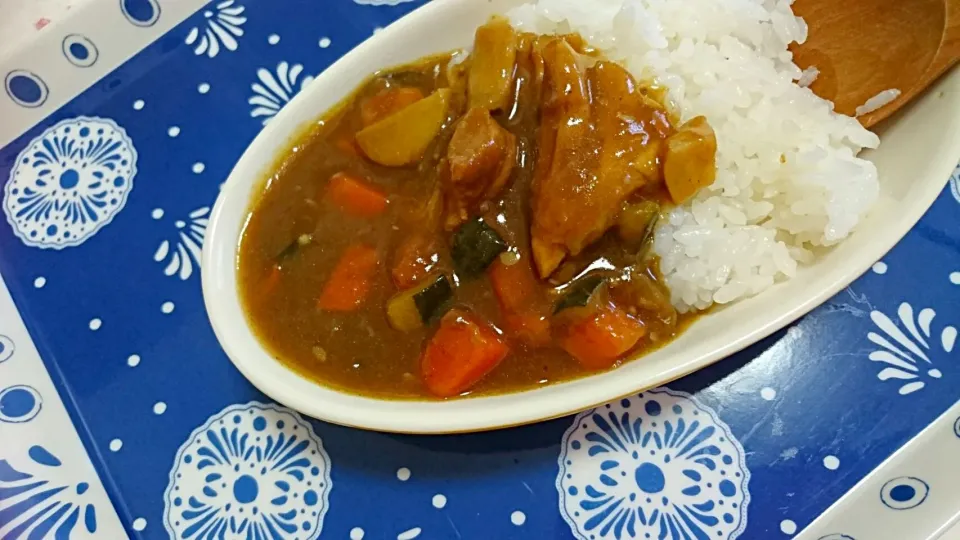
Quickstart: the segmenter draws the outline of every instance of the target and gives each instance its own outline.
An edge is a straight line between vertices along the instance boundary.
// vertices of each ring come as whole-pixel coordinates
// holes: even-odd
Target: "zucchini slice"
[[[597,275],[589,275],[582,278],[571,285],[567,294],[560,299],[555,308],[554,314],[570,308],[581,307],[586,307],[594,296],[607,281],[602,277]]]
[[[637,248],[645,246],[651,237],[659,219],[660,206],[656,201],[647,200],[637,203],[627,205],[620,214],[617,221],[619,235],[622,240],[631,246]]]
[[[448,278],[444,275],[428,276],[420,285],[396,294],[387,303],[387,315],[391,326],[400,331],[411,331],[422,327],[443,313],[446,304],[453,294],[453,289]]]
[[[464,224],[454,235],[451,253],[457,275],[465,280],[480,276],[498,255],[507,250],[508,246],[501,236],[480,217]]]

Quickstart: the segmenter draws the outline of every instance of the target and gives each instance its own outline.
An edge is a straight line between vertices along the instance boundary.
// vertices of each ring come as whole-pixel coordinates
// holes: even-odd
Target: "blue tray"
[[[348,1],[226,1],[207,5],[161,34],[151,26],[166,16],[152,0],[102,2],[95,9],[120,11],[131,31],[158,32],[151,43],[74,97],[63,96],[39,67],[25,65],[6,80],[5,109],[40,107],[50,95],[64,102],[0,150],[6,222],[0,229],[0,272],[30,336],[17,334],[15,312],[1,310],[0,336],[0,537],[114,538],[124,534],[140,538],[584,538],[785,538],[798,532],[960,397],[960,371],[949,335],[960,319],[960,196],[955,179],[914,230],[868,274],[802,320],[736,355],[674,383],[571,417],[514,429],[475,435],[423,437],[371,433],[318,422],[271,403],[238,373],[219,347],[203,310],[198,257],[209,210],[232,166],[266,121],[311,78],[374,31],[416,7],[420,2]],[[101,53],[92,39],[64,36],[62,70],[81,70]],[[24,383],[33,341],[57,392]],[[61,398],[79,439],[68,429],[50,443]],[[76,213],[58,222],[44,209],[49,202],[75,205]],[[76,442],[81,441],[93,466],[86,478],[75,479],[88,465]],[[86,500],[90,486],[111,498]]]

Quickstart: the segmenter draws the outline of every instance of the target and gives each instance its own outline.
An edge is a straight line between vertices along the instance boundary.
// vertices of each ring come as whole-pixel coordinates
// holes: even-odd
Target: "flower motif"
[[[59,122],[31,142],[18,156],[5,189],[4,208],[7,219],[23,242],[34,247],[60,249],[81,244],[109,222],[124,207],[136,173],[137,154],[125,131],[110,119],[78,117]]]
[[[208,221],[209,207],[202,207],[191,212],[188,217],[189,221],[177,220],[174,224],[178,231],[176,240],[163,240],[154,255],[154,261],[159,262],[168,261],[163,273],[167,276],[178,275],[181,280],[187,280],[193,274],[194,266],[199,268],[201,259],[201,252]]]
[[[251,112],[251,117],[264,117],[262,124],[266,125],[272,117],[276,115],[284,105],[288,102],[298,93],[297,82],[303,70],[303,66],[295,63],[291,68],[287,62],[280,62],[277,67],[275,74],[262,67],[257,72],[257,76],[260,82],[256,82],[251,85],[254,95],[248,100],[249,104],[254,106]],[[313,80],[313,76],[304,76],[300,85],[300,91]]]
[[[210,58],[214,57],[221,51],[221,46],[230,51],[235,51],[238,46],[237,37],[241,37],[244,33],[241,27],[248,20],[242,15],[245,9],[243,5],[235,5],[235,0],[226,0],[217,4],[214,10],[205,10],[203,14],[206,22],[203,28],[193,27],[188,34],[185,40],[186,45],[194,45],[194,54],[199,55],[205,54]]]
[[[193,539],[219,537],[315,539],[320,533],[331,487],[329,458],[312,429],[297,413],[274,405],[252,402],[228,407],[212,417],[202,426],[195,430],[178,451],[165,494],[164,525],[172,538]]]
[[[749,472],[744,462],[744,452],[727,427],[714,413],[687,394],[664,388],[647,392],[579,414],[565,434],[559,459],[560,471],[556,483],[560,496],[560,511],[576,537],[585,540],[636,538],[680,539],[705,538],[734,539],[746,528],[747,518]]]
[[[950,187],[951,192],[957,202],[960,203],[960,164],[953,172],[951,176],[949,181]]]
[[[87,501],[88,482],[64,483],[60,481],[70,468],[60,469],[62,462],[42,446],[34,445],[28,451],[24,466],[19,470],[6,460],[0,460],[0,515],[5,519],[0,522],[0,532],[5,540],[18,540],[22,538],[69,538],[80,520],[83,527],[90,535],[97,531],[96,507]]]
[[[922,309],[914,319],[914,310],[909,303],[904,302],[898,307],[898,317],[906,333],[885,314],[874,309],[870,315],[872,321],[882,333],[868,332],[868,340],[882,348],[870,353],[868,357],[871,361],[889,364],[877,374],[881,381],[892,379],[908,381],[900,387],[899,394],[907,395],[923,388],[927,384],[920,378],[924,376],[934,379],[942,378],[941,370],[927,366],[932,365],[931,354],[938,348],[949,354],[953,350],[957,336],[957,330],[952,326],[945,326],[936,339],[939,343],[933,341],[931,325],[937,313],[931,308]]]

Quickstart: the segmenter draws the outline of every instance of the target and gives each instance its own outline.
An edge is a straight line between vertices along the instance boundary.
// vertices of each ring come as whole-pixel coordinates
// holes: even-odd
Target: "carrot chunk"
[[[454,309],[449,312],[441,319],[440,327],[428,343],[421,359],[421,370],[424,383],[429,391],[440,397],[451,397],[462,393],[478,382],[507,356],[509,348],[492,326],[477,316],[464,310]]]
[[[388,201],[384,192],[351,175],[342,172],[333,175],[328,183],[326,194],[327,198],[347,213],[360,217],[373,217],[379,215],[386,209]]]
[[[338,140],[335,145],[343,154],[355,157],[359,157],[362,155],[362,151],[352,135],[348,137],[344,137]]]
[[[560,345],[586,368],[596,370],[606,369],[612,366],[625,354],[632,349],[645,334],[646,330],[642,323],[611,303],[601,307],[594,312],[568,324],[561,330]]]
[[[551,341],[550,322],[548,316],[549,308],[539,291],[537,282],[529,257],[524,257],[509,265],[504,262],[504,257],[508,254],[501,254],[489,268],[489,276],[503,316],[503,322],[508,333],[522,343],[537,347],[549,345]]]
[[[282,275],[280,265],[272,264],[261,282],[257,296],[258,301],[263,301],[267,298],[273,295],[279,285]]]
[[[369,292],[371,282],[378,265],[378,257],[374,248],[363,244],[357,244],[348,248],[338,261],[326,283],[318,302],[318,306],[322,309],[330,311],[353,311],[359,307]]]
[[[503,321],[508,333],[519,342],[533,348],[541,348],[551,345],[551,326],[549,317],[545,314],[534,310],[528,310],[518,313],[505,313]]]

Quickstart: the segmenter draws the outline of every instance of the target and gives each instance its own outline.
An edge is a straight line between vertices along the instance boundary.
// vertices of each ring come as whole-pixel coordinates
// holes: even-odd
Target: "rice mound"
[[[878,174],[873,164],[856,156],[862,148],[877,148],[880,139],[850,117],[835,113],[830,103],[797,84],[802,75],[786,46],[806,39],[807,25],[793,14],[788,0],[540,0],[512,9],[507,15],[517,28],[538,33],[577,32],[640,79],[650,79],[667,88],[671,107],[685,121],[697,115],[706,115],[718,138],[716,182],[661,218],[652,245],[675,306],[682,311],[702,309],[753,295],[795,275],[798,265],[814,261],[816,248],[833,245],[847,237],[879,196]]]

